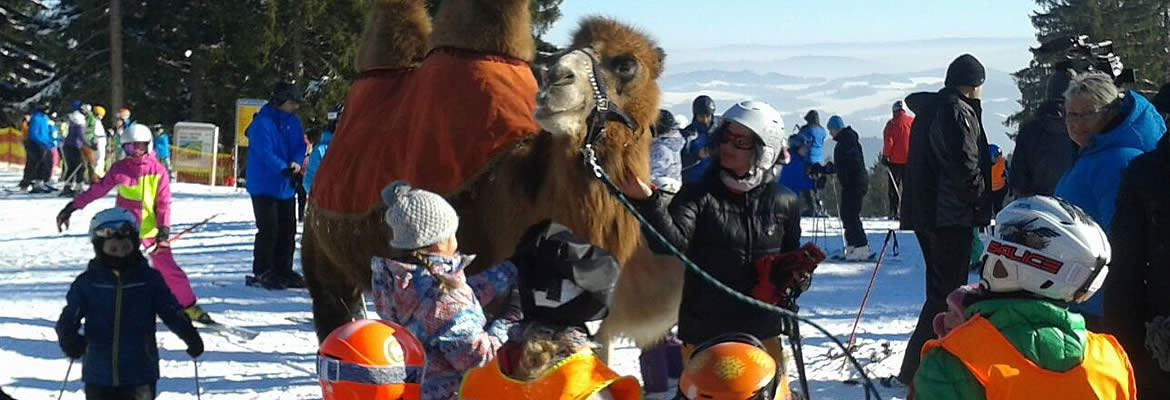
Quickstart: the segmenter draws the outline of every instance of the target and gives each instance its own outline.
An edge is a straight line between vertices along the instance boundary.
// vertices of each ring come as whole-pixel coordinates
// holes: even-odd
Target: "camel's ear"
[[[654,78],[656,79],[660,77],[664,71],[666,54],[665,50],[661,47],[655,47],[655,52],[658,58],[657,63],[657,67],[654,72]]]

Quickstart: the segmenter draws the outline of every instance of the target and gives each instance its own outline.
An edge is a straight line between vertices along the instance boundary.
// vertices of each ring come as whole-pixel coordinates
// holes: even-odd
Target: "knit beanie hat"
[[[385,216],[385,220],[392,230],[393,236],[390,243],[392,248],[410,250],[428,247],[455,236],[459,222],[458,215],[451,205],[440,195],[427,191],[414,188],[404,181],[395,181],[382,191],[382,198],[388,209]]]
[[[968,86],[975,87],[982,86],[985,81],[986,73],[984,66],[973,56],[969,54],[964,54],[953,61],[948,68],[945,81],[945,86],[952,88],[962,86]]]
[[[830,130],[841,129],[845,128],[845,124],[843,118],[837,115],[833,115],[829,120],[826,128]]]

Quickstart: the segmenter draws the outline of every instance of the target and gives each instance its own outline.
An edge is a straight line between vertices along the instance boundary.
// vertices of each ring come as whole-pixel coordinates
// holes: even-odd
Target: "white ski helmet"
[[[1108,273],[1111,250],[1107,236],[1095,221],[1076,206],[1056,198],[1045,196],[1034,196],[1013,201],[996,216],[996,230],[983,254],[982,283],[991,292],[1009,292],[1026,291],[1043,297],[1062,301],[1079,303],[1088,300],[1102,285]]]
[[[760,101],[746,100],[735,104],[723,113],[719,126],[732,122],[736,122],[746,127],[756,134],[764,144],[757,157],[756,170],[769,171],[776,165],[787,161],[786,142],[784,135],[784,124],[781,114],[770,105]]]
[[[129,211],[123,208],[115,208],[117,207],[103,210],[97,213],[91,220],[89,230],[89,236],[91,241],[97,240],[97,230],[101,227],[109,225],[115,225],[121,223],[128,223],[135,231],[139,230],[138,222],[134,215]]]
[[[125,144],[128,143],[134,143],[143,142],[148,143],[153,140],[153,135],[151,130],[145,125],[135,123],[133,124],[123,132],[121,139],[121,143]]]

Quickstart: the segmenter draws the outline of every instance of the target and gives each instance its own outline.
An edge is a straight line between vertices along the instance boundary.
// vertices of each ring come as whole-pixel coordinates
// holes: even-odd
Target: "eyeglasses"
[[[1083,121],[1098,118],[1102,114],[1112,109],[1118,105],[1116,101],[1090,112],[1076,112],[1066,111],[1066,119],[1078,121]]]
[[[134,225],[126,222],[115,222],[98,226],[94,231],[94,236],[103,239],[120,238],[124,239],[128,238],[130,239],[138,237],[138,230]]]
[[[733,147],[742,150],[751,150],[755,148],[756,144],[756,139],[752,136],[732,134],[725,131],[720,137],[719,142],[720,144],[731,143]]]

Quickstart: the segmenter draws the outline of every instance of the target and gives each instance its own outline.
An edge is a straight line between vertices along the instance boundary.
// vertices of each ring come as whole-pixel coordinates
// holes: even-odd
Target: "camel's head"
[[[608,99],[610,113],[601,117],[612,124],[607,125],[607,136],[626,134],[632,137],[620,141],[626,143],[633,142],[653,124],[658,114],[659,89],[656,82],[663,70],[664,52],[645,34],[631,27],[607,18],[592,17],[584,20],[573,37],[572,45],[565,50],[538,61],[537,74],[540,85],[536,100],[535,119],[545,131],[558,135],[583,136],[587,134],[590,119],[598,109],[599,99]]]

